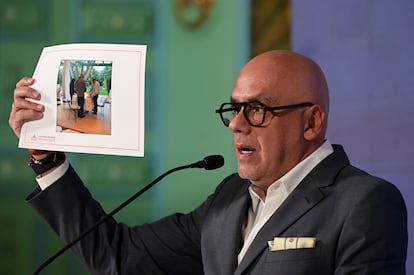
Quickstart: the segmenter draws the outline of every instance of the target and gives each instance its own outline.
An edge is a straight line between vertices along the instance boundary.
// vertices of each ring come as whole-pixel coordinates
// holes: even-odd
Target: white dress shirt
[[[66,158],[65,161],[58,167],[54,170],[48,174],[44,176],[37,176],[36,179],[38,184],[42,191],[43,190],[44,190],[55,182],[61,177],[65,174],[69,166],[69,162]]]
[[[333,148],[329,141],[325,141],[321,146],[310,155],[299,163],[281,178],[268,187],[265,202],[256,194],[251,185],[249,188],[252,204],[249,210],[246,224],[243,230],[243,246],[238,256],[238,263],[240,263],[257,234],[263,226],[291,193],[309,172],[325,158],[333,152]]]

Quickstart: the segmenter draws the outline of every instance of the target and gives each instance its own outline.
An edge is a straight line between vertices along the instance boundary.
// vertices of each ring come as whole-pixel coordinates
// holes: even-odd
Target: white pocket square
[[[316,246],[316,238],[312,237],[276,237],[272,240],[268,242],[269,250],[271,251],[275,251],[293,249],[315,248]]]

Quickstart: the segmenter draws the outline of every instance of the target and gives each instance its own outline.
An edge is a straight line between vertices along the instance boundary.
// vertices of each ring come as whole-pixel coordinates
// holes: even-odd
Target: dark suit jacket
[[[368,174],[350,165],[345,153],[341,146],[335,146],[335,151],[312,170],[286,200],[259,232],[241,263],[237,266],[237,256],[241,247],[241,230],[250,200],[247,189],[249,182],[234,174],[225,179],[211,196],[190,214],[175,214],[153,223],[130,228],[111,219],[81,241],[73,250],[93,274],[209,274],[213,275],[228,274],[274,274],[291,275],[357,274],[390,275],[405,274],[405,264],[407,245],[407,215],[405,205],[400,193],[392,184]],[[50,225],[65,242],[70,241],[104,215],[102,208],[92,197],[71,167],[61,179],[43,192],[37,190],[28,197],[28,202]],[[317,241],[315,248],[270,251],[267,242],[275,237],[315,237]]]

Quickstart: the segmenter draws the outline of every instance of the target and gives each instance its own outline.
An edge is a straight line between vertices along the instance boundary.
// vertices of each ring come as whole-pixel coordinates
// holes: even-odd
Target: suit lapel
[[[241,274],[245,268],[247,268],[254,260],[258,255],[262,254],[263,250],[268,249],[268,241],[281,234],[291,225],[324,198],[322,194],[318,189],[314,189],[303,192],[298,192],[292,193],[289,197],[274,214],[258,233],[239,266],[234,274]]]
[[[271,219],[266,223],[258,233],[239,266],[236,270],[235,275],[243,273],[265,249],[268,249],[268,241],[273,239],[275,236],[279,236],[306,213],[312,209],[316,205],[323,200],[324,195],[320,190],[320,188],[333,184],[335,178],[340,169],[349,164],[349,162],[341,146],[334,146],[335,152],[319,164],[299,185],[289,196],[285,201],[273,215]]]
[[[219,244],[220,248],[220,253],[221,261],[223,264],[223,271],[219,274],[232,274],[237,266],[237,256],[240,250],[242,235],[241,236],[243,223],[245,222],[247,215],[248,208],[250,207],[250,197],[247,188],[243,192],[239,192],[239,193],[235,198],[234,203],[231,204],[227,212],[225,220],[225,224],[220,225],[222,229],[220,232],[222,243]]]
[[[225,185],[225,189],[219,192],[226,198],[225,202],[218,199],[221,202],[219,206],[215,205],[217,209],[210,212],[212,222],[205,222],[202,244],[204,270],[205,274],[233,274],[237,266],[237,256],[240,251],[242,227],[247,215],[247,211],[250,204],[250,197],[247,189],[250,183],[246,180],[242,180],[238,177],[234,177]]]

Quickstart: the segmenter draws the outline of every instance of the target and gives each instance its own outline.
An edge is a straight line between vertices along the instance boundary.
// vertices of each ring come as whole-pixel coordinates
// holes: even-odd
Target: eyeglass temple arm
[[[279,110],[295,108],[304,107],[309,107],[314,105],[314,103],[308,102],[304,102],[306,103],[302,103],[287,105],[283,106],[269,107],[265,107],[265,110],[270,111]]]

